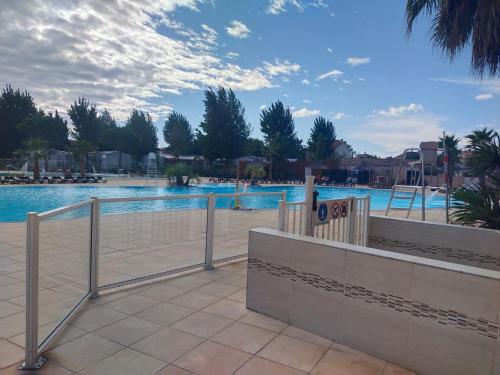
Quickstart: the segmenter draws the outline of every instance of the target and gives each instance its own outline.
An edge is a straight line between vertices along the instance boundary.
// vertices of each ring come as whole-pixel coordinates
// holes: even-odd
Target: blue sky
[[[101,109],[107,108],[120,120],[124,120],[132,106],[150,111],[160,131],[168,111],[175,110],[184,114],[195,128],[201,122],[203,111],[203,88],[220,84],[233,88],[244,105],[255,136],[260,137],[259,116],[261,108],[279,99],[293,109],[298,135],[306,142],[315,116],[319,114],[334,121],[339,137],[346,139],[356,151],[389,155],[425,140],[435,139],[443,130],[463,136],[472,129],[483,126],[500,127],[500,79],[486,78],[482,81],[473,79],[469,71],[470,54],[468,48],[452,63],[429,42],[428,19],[420,18],[410,39],[405,34],[404,1],[254,0],[203,0],[125,1],[109,2],[105,8],[100,1],[73,2],[31,0],[23,4],[11,4],[2,17],[20,22],[1,22],[0,31],[7,37],[0,46],[0,81],[31,91],[39,104],[48,110],[64,110],[78,95],[87,97]]]

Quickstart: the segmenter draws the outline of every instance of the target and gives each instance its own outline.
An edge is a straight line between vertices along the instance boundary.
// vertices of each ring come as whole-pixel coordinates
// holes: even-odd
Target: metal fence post
[[[314,188],[314,183],[315,177],[309,174],[306,178],[306,190],[305,203],[306,207],[305,228],[305,235],[309,236],[313,236],[312,213],[313,198]]]
[[[41,367],[45,361],[43,357],[38,358],[38,305],[39,251],[39,222],[37,213],[30,212],[27,216],[27,234],[26,269],[26,323],[25,346],[25,361],[20,368],[25,369],[37,369]]]
[[[100,220],[100,200],[96,197],[92,197],[91,226],[91,235],[90,258],[90,286],[91,298],[98,297],[98,271],[99,249]]]
[[[205,262],[205,269],[212,270],[213,268],[212,259],[213,261],[213,253],[214,231],[214,225],[215,203],[215,194],[209,192],[208,197],[207,211],[206,234]]]

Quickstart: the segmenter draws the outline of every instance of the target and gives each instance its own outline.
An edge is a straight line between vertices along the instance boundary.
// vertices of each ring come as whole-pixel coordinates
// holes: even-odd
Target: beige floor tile
[[[84,335],[88,333],[81,329],[71,325],[68,325],[57,337],[51,344],[50,348],[54,348],[64,343]],[[54,329],[56,322],[54,322],[43,326],[39,327],[38,333],[40,338],[44,338]],[[25,332],[17,336],[11,338],[8,340],[24,348],[25,342]]]
[[[287,336],[296,338],[316,344],[328,347],[332,344],[332,341],[328,339],[293,326],[288,326],[282,333]]]
[[[197,289],[198,292],[205,293],[220,297],[225,297],[238,291],[241,287],[235,286],[214,281],[201,287]]]
[[[181,306],[166,302],[157,305],[141,312],[135,315],[136,317],[150,321],[154,323],[165,325],[169,325],[180,320],[194,312],[194,310]]]
[[[284,330],[288,325],[285,323],[275,319],[269,317],[265,315],[251,311],[246,315],[240,319],[240,323],[241,322],[259,327],[276,332],[280,332]]]
[[[210,282],[209,280],[204,279],[189,275],[190,276],[185,276],[170,280],[167,285],[170,285],[185,289],[191,290],[199,287]]]
[[[383,370],[384,366],[378,362],[363,358],[344,352],[330,349],[323,357],[311,372],[311,374],[318,375],[327,375],[331,374],[342,375],[350,375],[354,374],[359,375],[381,375]]]
[[[212,336],[220,331],[230,325],[233,321],[228,319],[216,316],[205,312],[200,311],[191,315],[186,318],[175,323],[172,327],[204,338],[208,338]]]
[[[188,375],[192,374],[191,372],[178,367],[173,365],[168,365],[168,366],[161,370],[158,374],[159,375]]]
[[[246,303],[246,288],[243,288],[241,289],[235,293],[228,296],[225,298],[232,300],[243,303]]]
[[[211,340],[218,342],[249,353],[255,354],[274,338],[277,334],[277,333],[253,326],[237,322],[228,327],[211,338]]]
[[[111,341],[93,334],[88,334],[64,344],[48,352],[46,357],[59,363],[63,366],[73,371],[80,371],[113,354],[123,349],[123,346]]]
[[[159,303],[159,301],[155,299],[146,296],[135,294],[132,294],[106,304],[102,306],[108,308],[130,315],[132,315],[149,308]]]
[[[6,368],[23,360],[25,355],[24,350],[20,347],[6,340],[0,340],[0,369]]]
[[[250,358],[250,354],[212,342],[206,341],[195,349],[189,352],[174,362],[175,365],[201,375],[206,374],[220,375],[231,374]]]
[[[127,315],[112,309],[107,308],[103,307],[97,307],[89,309],[85,309],[73,320],[71,324],[88,332],[96,330],[110,324],[127,317]]]
[[[394,364],[388,363],[387,363],[383,371],[383,375],[416,375],[417,373]]]
[[[229,285],[237,286],[241,288],[246,286],[247,281],[247,277],[246,275],[238,274],[232,274],[234,275],[227,276],[219,279],[218,281],[222,283],[231,284]]]
[[[10,367],[0,372],[3,375],[71,375],[75,374],[75,373],[63,367],[59,364],[52,361],[48,361],[44,363],[42,368],[35,371],[29,370],[24,371],[19,369],[19,364]]]
[[[187,333],[170,328],[166,327],[152,335],[147,337],[140,341],[132,345],[132,348],[151,356],[166,362],[171,362],[203,342],[203,339]]]
[[[159,284],[140,291],[139,290],[138,294],[162,301],[165,301],[185,293],[188,292],[188,289],[182,288],[175,286],[167,284]]]
[[[121,320],[104,327],[94,332],[96,334],[100,336],[116,342],[123,345],[130,345],[154,333],[163,327],[162,326],[136,317],[132,316]]]
[[[222,299],[203,309],[203,311],[226,318],[234,320],[237,320],[241,318],[249,312],[246,308],[245,304],[238,302],[226,299]]]
[[[130,293],[127,291],[113,291],[111,292],[101,293],[100,292],[98,297],[90,299],[89,301],[89,305],[102,305],[129,295]]]
[[[306,373],[302,371],[274,362],[258,357],[254,357],[244,364],[239,370],[234,373],[237,375],[305,375]]]
[[[154,374],[161,369],[165,367],[166,363],[157,359],[131,349],[127,348],[87,368],[79,374],[84,375],[133,375],[142,374],[140,375]]]
[[[326,347],[283,335],[279,335],[258,353],[258,356],[304,371],[310,371],[323,355],[327,349]]]
[[[195,291],[192,291],[187,293],[183,294],[169,300],[169,302],[197,310],[201,309],[219,300],[219,297],[204,293],[200,293]]]
[[[0,301],[0,318],[3,318],[13,314],[18,313],[24,311],[24,308],[18,305],[4,301]]]

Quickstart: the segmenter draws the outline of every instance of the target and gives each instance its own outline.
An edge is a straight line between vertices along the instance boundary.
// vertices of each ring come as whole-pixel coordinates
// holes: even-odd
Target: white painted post
[[[314,186],[314,181],[315,177],[309,174],[306,178],[306,191],[305,202],[306,206],[305,229],[305,235],[309,236],[313,236],[313,232],[312,211],[313,200]]]
[[[213,270],[213,265],[212,263],[213,259],[213,253],[214,231],[214,225],[215,203],[215,193],[209,193],[208,196],[207,212],[206,235],[205,261],[205,266],[204,266],[206,270]]]
[[[365,203],[366,206],[364,210],[363,225],[363,229],[362,246],[367,246],[368,234],[369,229],[370,211],[370,196],[369,194],[366,198]]]
[[[286,199],[286,193],[284,190],[282,193],[282,199],[278,201],[278,231],[286,231],[286,225],[288,220]]]
[[[100,221],[100,200],[96,197],[92,197],[91,216],[91,243],[90,249],[91,253],[90,260],[91,261],[90,268],[90,284],[91,298],[98,297],[98,271],[99,249]]]
[[[357,237],[356,229],[358,221],[357,215],[358,207],[358,198],[354,197],[353,197],[350,204],[349,211],[349,238],[348,242],[352,244],[358,244]]]
[[[38,369],[43,365],[44,361],[43,357],[38,358],[38,299],[39,255],[39,221],[36,213],[30,212],[27,216],[27,241],[26,264],[26,323],[25,346],[25,361],[20,368],[25,369]]]

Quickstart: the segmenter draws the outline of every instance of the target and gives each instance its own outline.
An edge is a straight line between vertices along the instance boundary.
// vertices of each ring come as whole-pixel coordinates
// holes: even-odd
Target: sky
[[[0,0],[0,84],[28,90],[43,110],[65,113],[70,104],[82,95],[102,110],[107,109],[122,125],[133,108],[149,112],[156,123],[161,147],[165,145],[161,131],[167,114],[173,110],[184,114],[195,129],[201,123],[203,114],[203,90],[220,85],[233,89],[244,106],[253,136],[260,137],[259,118],[261,109],[279,99],[293,111],[298,136],[306,143],[316,116],[321,115],[335,123],[338,137],[346,140],[359,153],[368,152],[383,156],[399,154],[406,147],[417,146],[422,141],[435,140],[445,131],[462,137],[474,129],[487,126],[500,130],[500,79],[486,77],[480,81],[469,74],[470,51],[468,47],[453,63],[429,42],[430,19],[424,17],[418,20],[412,36],[405,35],[404,0],[24,0]]]

